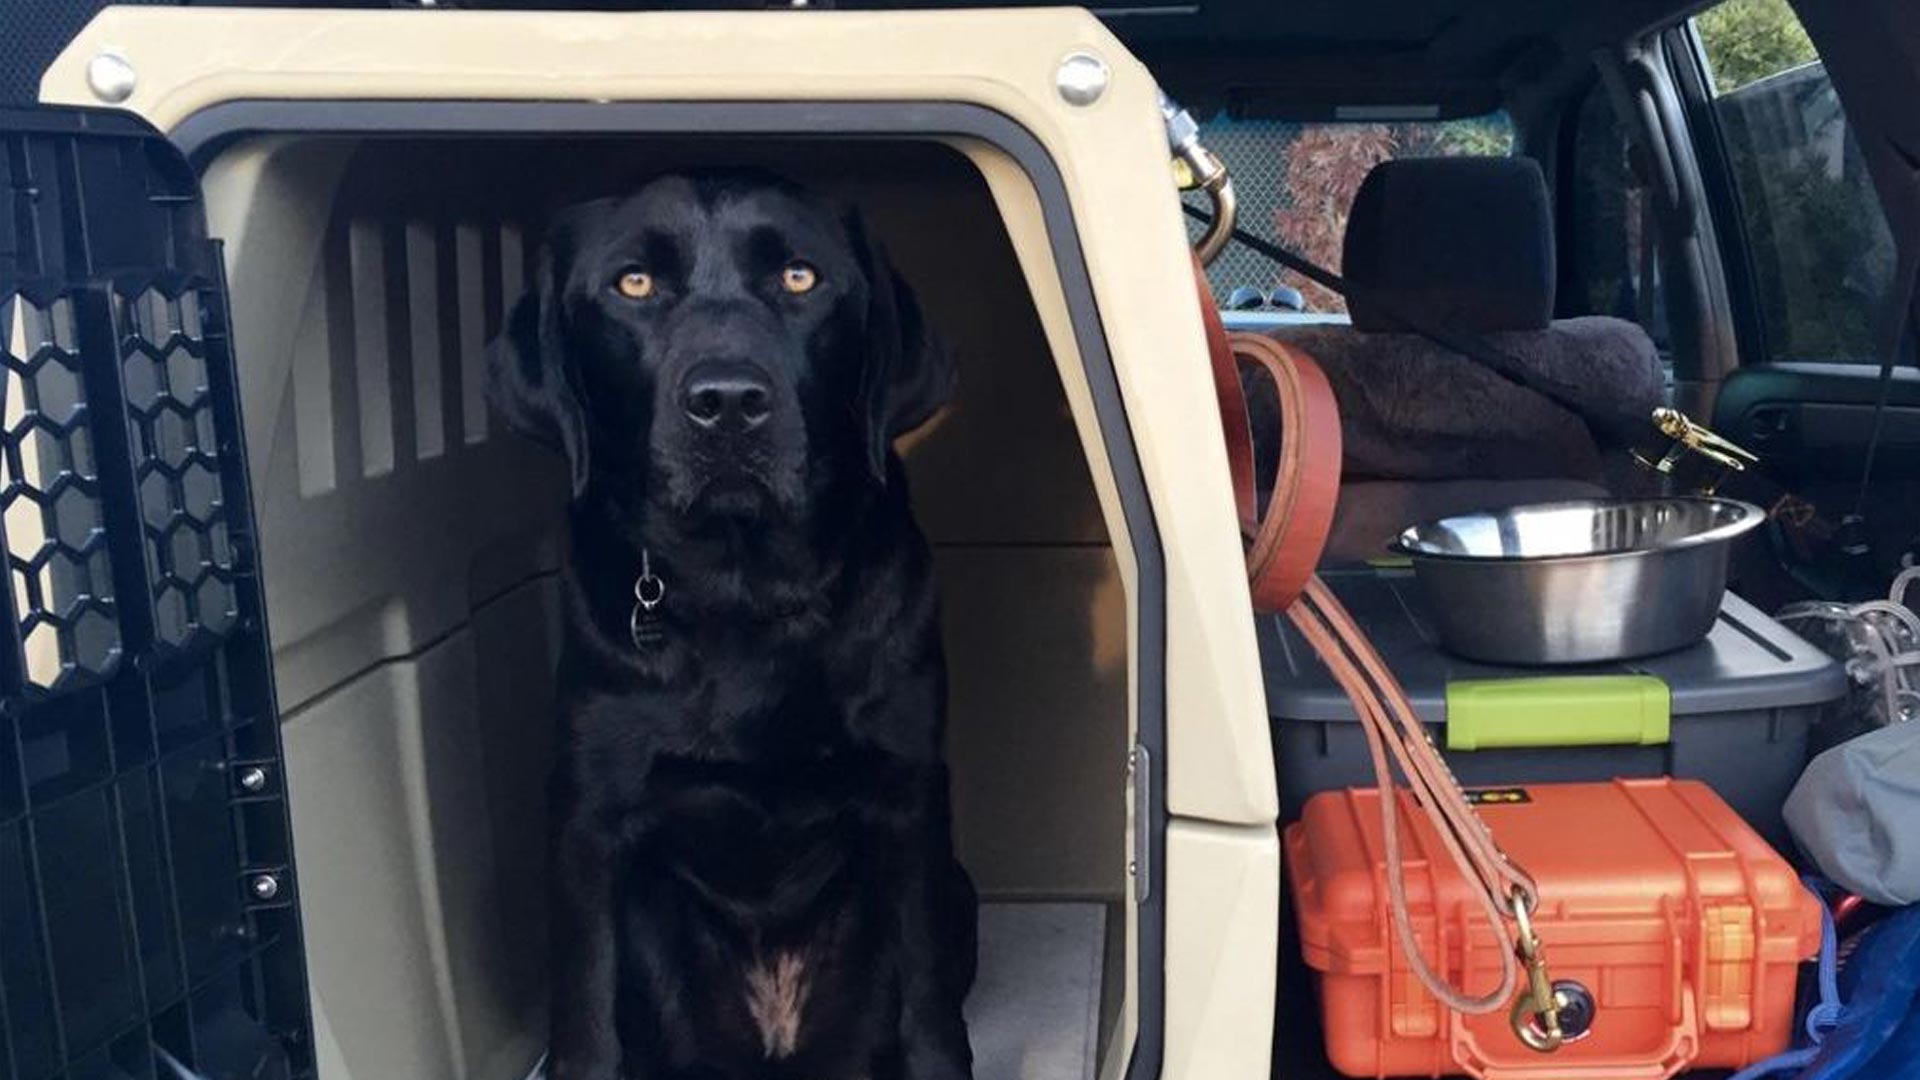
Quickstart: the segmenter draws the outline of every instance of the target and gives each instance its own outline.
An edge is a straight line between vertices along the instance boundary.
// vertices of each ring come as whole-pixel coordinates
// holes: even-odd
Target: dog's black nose
[[[687,416],[697,426],[708,429],[746,431],[759,427],[769,418],[772,408],[772,392],[768,380],[749,365],[735,362],[707,362],[699,365],[690,373],[684,388],[683,405]]]

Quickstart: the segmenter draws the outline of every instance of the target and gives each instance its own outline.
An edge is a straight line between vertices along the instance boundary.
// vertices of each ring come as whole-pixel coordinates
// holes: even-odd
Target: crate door
[[[167,140],[135,117],[110,111],[33,107],[0,110],[0,539],[8,567],[0,614],[0,1080],[289,1080],[313,1075],[310,1023],[266,632],[253,558],[252,524],[219,250],[207,237],[196,177]]]

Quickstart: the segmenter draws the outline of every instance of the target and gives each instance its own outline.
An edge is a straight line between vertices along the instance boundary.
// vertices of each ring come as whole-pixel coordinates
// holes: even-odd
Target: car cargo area
[[[0,108],[0,1080],[1278,1080],[1470,1076],[1478,1080],[1920,1080],[1920,718],[1920,454],[1914,112],[1894,0],[1394,1],[1371,5],[849,2],[167,1],[94,7],[35,76],[36,104]],[[625,200],[662,176],[732,169]]]
[[[762,165],[862,208],[958,359],[961,389],[953,407],[905,447],[919,519],[935,548],[952,691],[948,746],[960,855],[982,892],[981,973],[969,1008],[980,1077],[1083,1080],[1118,1066],[1104,1059],[1124,1003],[1128,630],[1125,595],[1082,449],[1035,308],[986,183],[963,156],[933,143],[558,139],[263,137],[228,144],[202,166],[211,232],[226,238],[235,331],[248,356],[240,371],[284,739],[321,1073],[337,1080],[519,1080],[542,1056],[546,1021],[544,792],[550,758],[567,481],[558,457],[500,429],[483,400],[485,348],[530,277],[542,216],[575,200],[631,190],[649,175],[696,165]]]

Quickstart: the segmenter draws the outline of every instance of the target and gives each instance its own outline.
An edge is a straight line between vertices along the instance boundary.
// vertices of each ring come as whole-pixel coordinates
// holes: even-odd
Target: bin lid
[[[1673,717],[1824,704],[1842,698],[1848,685],[1841,664],[1729,590],[1718,618],[1705,640],[1689,648],[1655,656],[1602,664],[1531,667],[1492,665],[1460,658],[1443,650],[1422,606],[1424,602],[1411,570],[1359,569],[1322,572],[1322,578],[1353,614],[1405,688],[1421,720],[1436,724],[1446,722],[1446,684],[1454,681],[1606,674],[1642,674],[1657,677],[1669,686]],[[1352,706],[1323,663],[1284,616],[1262,616],[1257,629],[1269,713],[1275,719],[1324,722],[1358,722]]]

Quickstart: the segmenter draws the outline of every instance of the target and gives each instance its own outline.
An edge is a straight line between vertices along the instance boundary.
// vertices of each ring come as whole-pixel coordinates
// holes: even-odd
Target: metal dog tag
[[[642,573],[636,578],[633,588],[634,602],[629,621],[630,637],[636,649],[643,651],[661,644],[664,639],[664,627],[656,610],[665,597],[664,581],[651,571],[650,551],[643,550]]]

